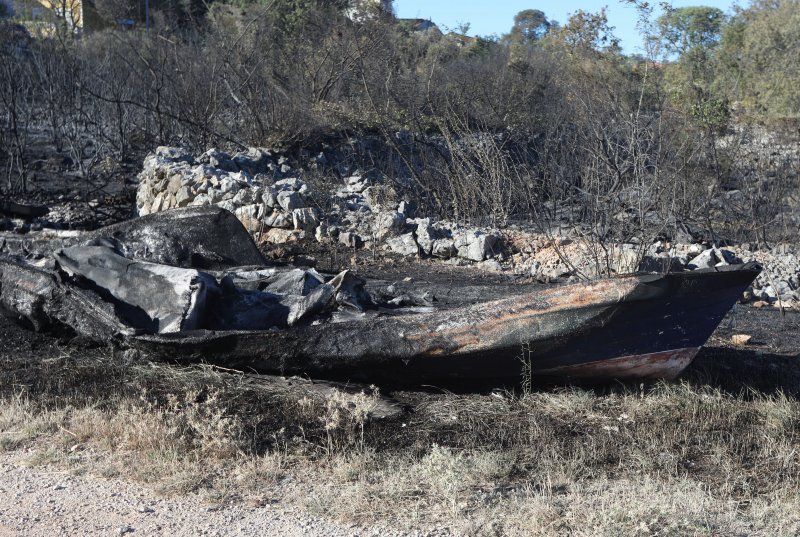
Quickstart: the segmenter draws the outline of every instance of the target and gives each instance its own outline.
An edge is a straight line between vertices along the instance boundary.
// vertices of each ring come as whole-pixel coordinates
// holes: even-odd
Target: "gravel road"
[[[0,536],[108,536],[118,535],[165,536],[227,536],[232,535],[287,536],[326,535],[331,537],[386,534],[360,529],[348,529],[278,506],[255,507],[237,506],[222,508],[210,507],[194,497],[163,498],[138,485],[95,477],[75,476],[65,472],[43,468],[32,469],[23,465],[24,459],[20,453],[2,453],[0,457]]]

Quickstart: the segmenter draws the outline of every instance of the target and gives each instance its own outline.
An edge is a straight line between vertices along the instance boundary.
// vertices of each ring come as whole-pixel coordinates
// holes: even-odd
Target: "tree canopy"
[[[761,115],[788,117],[800,116],[800,7],[800,0],[754,0],[748,8],[738,11],[722,32],[718,54],[716,86],[717,90],[740,102],[748,108]]]
[[[552,25],[543,11],[536,9],[527,9],[517,13],[514,18],[514,23],[511,31],[512,37],[517,37],[525,43],[532,43],[539,40],[546,35]]]
[[[706,47],[716,44],[719,40],[721,31],[726,20],[725,14],[717,8],[703,6],[672,8],[658,18],[658,24],[661,34],[662,42],[667,52],[682,55],[697,47]]]

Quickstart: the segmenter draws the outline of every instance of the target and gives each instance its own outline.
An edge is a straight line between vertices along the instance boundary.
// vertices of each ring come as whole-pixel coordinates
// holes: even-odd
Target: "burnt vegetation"
[[[96,2],[92,11],[95,30],[78,33],[60,18],[23,29],[15,19],[4,22],[0,52],[0,158],[3,196],[36,193],[53,154],[59,155],[57,189],[90,197],[119,190],[118,178],[132,175],[143,155],[157,145],[181,145],[199,153],[210,147],[279,146],[307,156],[355,140],[372,142],[360,154],[362,167],[379,169],[430,214],[459,221],[502,225],[512,220],[532,221],[551,234],[566,222],[599,247],[621,241],[648,244],[651,239],[701,227],[711,240],[730,238],[768,244],[792,232],[796,176],[787,172],[798,159],[791,151],[759,158],[748,144],[765,124],[792,135],[797,114],[796,88],[779,76],[769,92],[754,73],[765,68],[759,37],[790,3],[757,3],[728,17],[710,8],[674,8],[657,17],[646,4],[639,5],[648,51],[644,56],[624,55],[604,14],[579,11],[561,25],[536,9],[519,12],[508,35],[476,38],[419,29],[364,1],[354,15],[352,1],[241,1],[233,2],[152,2],[149,14],[111,2]],[[791,28],[780,28],[770,65],[790,60]],[[723,195],[733,189],[742,192],[730,201]]]

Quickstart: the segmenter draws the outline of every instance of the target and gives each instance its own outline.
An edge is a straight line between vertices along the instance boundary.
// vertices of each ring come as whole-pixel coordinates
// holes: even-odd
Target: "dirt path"
[[[75,477],[66,472],[44,468],[32,469],[24,466],[20,453],[0,453],[0,536],[42,536],[71,535],[214,536],[244,535],[285,536],[325,535],[333,537],[378,534],[357,529],[348,529],[278,506],[255,507],[237,506],[216,509],[192,497],[164,498],[139,485],[93,477]]]

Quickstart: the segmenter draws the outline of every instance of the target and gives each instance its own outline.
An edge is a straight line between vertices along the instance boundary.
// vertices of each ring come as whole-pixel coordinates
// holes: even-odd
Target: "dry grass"
[[[181,368],[68,357],[34,365],[5,363],[0,415],[0,449],[29,449],[31,462],[57,464],[74,470],[145,482],[163,492],[199,491],[214,503],[283,501],[300,505],[315,514],[360,524],[380,523],[407,528],[445,526],[458,535],[743,535],[788,535],[800,532],[800,453],[797,448],[800,429],[800,402],[786,395],[751,392],[735,395],[686,383],[607,389],[604,393],[576,388],[513,394],[473,395],[398,393],[394,396],[414,409],[398,419],[376,422],[367,418],[375,397],[333,391],[323,396],[277,391],[250,378],[206,368]]]

